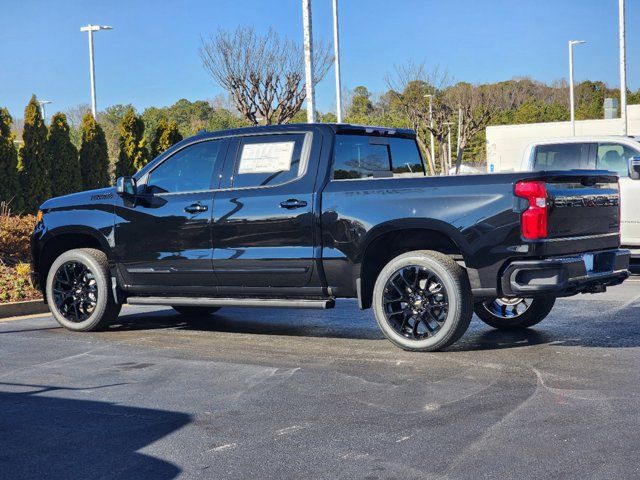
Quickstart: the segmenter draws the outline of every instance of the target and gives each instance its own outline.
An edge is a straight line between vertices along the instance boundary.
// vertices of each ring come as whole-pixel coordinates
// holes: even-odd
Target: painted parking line
[[[0,319],[0,323],[14,322],[15,321],[26,320],[38,318],[46,318],[51,316],[51,315],[50,311],[46,313],[34,314],[30,315],[11,317],[4,318]]]

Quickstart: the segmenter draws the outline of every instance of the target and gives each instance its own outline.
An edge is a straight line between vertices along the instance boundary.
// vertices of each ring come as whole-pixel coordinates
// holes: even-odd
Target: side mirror
[[[629,177],[633,180],[640,180],[640,156],[634,156],[629,158],[628,165],[629,173]]]
[[[137,187],[135,178],[128,176],[123,177],[119,177],[116,182],[116,190],[118,194],[123,197],[135,197],[137,191]]]

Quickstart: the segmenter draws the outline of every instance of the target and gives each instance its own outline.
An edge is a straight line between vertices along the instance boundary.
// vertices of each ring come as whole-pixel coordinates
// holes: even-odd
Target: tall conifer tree
[[[22,199],[20,196],[20,190],[18,176],[18,153],[14,142],[15,138],[11,130],[12,118],[6,108],[0,108],[0,201],[10,202],[11,207],[14,212],[19,212],[22,208]]]
[[[25,110],[23,137],[24,144],[20,150],[20,160],[19,167],[24,203],[24,208],[27,213],[35,213],[40,205],[51,195],[51,185],[49,171],[48,158],[45,151],[46,147],[47,130],[44,124],[37,98],[33,95]]]
[[[93,189],[105,187],[109,185],[109,162],[107,145],[104,132],[91,113],[89,112],[83,117],[82,128],[82,137],[79,158],[83,189]]]
[[[78,151],[71,141],[70,136],[70,129],[65,114],[61,113],[57,113],[52,116],[47,139],[47,153],[51,167],[51,190],[53,196],[60,196],[79,191],[82,189],[82,182],[78,157]]]
[[[151,143],[151,157],[154,158],[161,154],[173,145],[183,139],[182,135],[180,134],[177,122],[173,120],[169,122],[164,118],[161,118],[156,129],[154,131]]]
[[[115,170],[116,177],[122,176],[131,175],[148,163],[149,159],[149,154],[144,137],[144,121],[137,115],[132,107],[127,110],[122,120],[120,127],[119,154]]]

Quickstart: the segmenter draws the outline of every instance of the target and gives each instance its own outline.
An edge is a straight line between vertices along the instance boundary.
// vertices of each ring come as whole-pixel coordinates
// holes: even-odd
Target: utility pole
[[[339,40],[338,4],[338,0],[333,0],[333,18],[334,40],[334,67],[336,86],[336,111],[337,123],[342,123],[342,112],[341,89],[340,57]]]
[[[431,161],[433,165],[434,170],[434,174],[436,174],[435,167],[436,163],[435,158],[435,143],[433,131],[430,131],[430,149]],[[429,112],[430,126],[433,130],[433,117],[432,102],[433,94],[427,94],[423,96],[429,99]]]
[[[452,166],[452,159],[451,138],[451,126],[454,122],[445,122],[445,126],[446,124],[448,128],[447,140],[448,144],[448,154],[447,171],[447,175],[449,175],[450,170]]]
[[[573,67],[573,46],[586,43],[586,41],[578,40],[571,40],[568,42],[569,52],[569,66],[570,108],[570,115],[572,136],[575,136],[575,111],[574,90]]]
[[[620,87],[621,109],[621,117],[623,128],[623,135],[628,135],[627,107],[626,68],[625,28],[625,0],[619,0],[619,38],[620,46],[619,50],[620,56]]]
[[[45,105],[48,104],[52,103],[52,101],[46,100],[38,100],[39,105],[40,103],[42,118],[43,116],[43,122],[46,126],[46,120]]]
[[[110,30],[114,27],[103,25],[105,26],[93,25],[89,24],[89,25],[80,28],[80,32],[88,32],[89,38],[89,52],[90,72],[91,90],[92,112],[95,119],[97,112],[96,99],[95,78],[94,57],[93,36],[93,32],[101,30]]]
[[[462,126],[462,109],[461,105],[459,105],[458,114],[458,128],[457,137],[456,152],[457,156],[456,161],[456,172],[455,170],[456,175],[459,174],[459,170],[460,166],[458,160],[459,155],[460,157],[461,138]],[[461,158],[460,161],[461,163]]]
[[[307,121],[309,123],[315,123],[314,87],[313,80],[313,50],[311,0],[302,0],[304,37],[304,51],[306,86],[305,84],[306,93]]]

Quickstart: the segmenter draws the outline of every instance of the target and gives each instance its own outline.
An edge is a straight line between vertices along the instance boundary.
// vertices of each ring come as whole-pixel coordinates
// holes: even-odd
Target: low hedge
[[[6,214],[0,214],[0,259],[4,265],[15,265],[19,263],[25,263],[29,262],[30,255],[29,238],[33,230],[35,222],[35,216],[31,215],[22,216]]]
[[[19,263],[14,267],[0,266],[0,303],[40,299],[42,298],[42,294],[30,284],[30,265],[25,263]]]
[[[35,217],[31,215],[19,216],[10,214],[9,209],[0,207],[0,303],[37,299],[42,297],[41,293],[30,284],[30,268],[29,261],[30,255],[29,238],[35,224]]]

